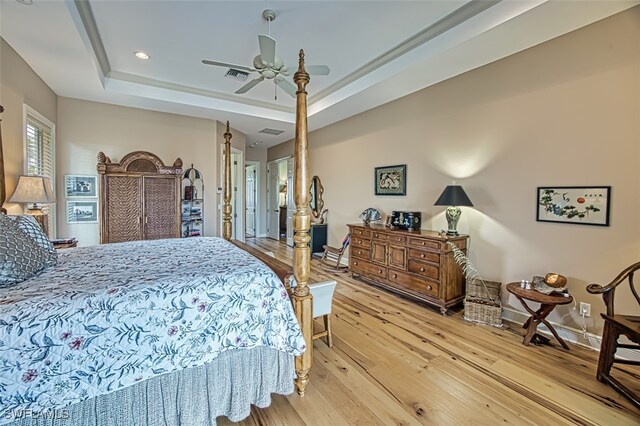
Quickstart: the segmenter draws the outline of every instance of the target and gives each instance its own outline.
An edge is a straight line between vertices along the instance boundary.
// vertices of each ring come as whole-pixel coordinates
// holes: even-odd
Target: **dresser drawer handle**
[[[362,242],[362,240],[358,240],[358,243],[361,244]]]
[[[424,272],[425,270],[425,268],[421,267],[420,270],[420,272]]]
[[[430,285],[428,285],[427,284],[426,289],[430,291],[431,289],[432,291],[432,286]]]
[[[393,273],[395,274],[392,274],[392,276],[394,279],[397,278],[397,274]]]
[[[378,273],[382,274],[380,273],[384,272],[380,269],[378,269]]]
[[[420,242],[420,243],[423,247],[425,244],[425,242]]]
[[[425,254],[421,254],[420,256],[421,258],[425,258],[427,256]]]
[[[358,265],[358,262],[356,261],[355,260],[354,265]]]
[[[379,234],[378,233],[374,233],[374,237],[377,237],[375,238],[379,237]]]
[[[402,238],[396,238],[396,241],[402,241]]]
[[[362,251],[358,251],[358,254],[362,254]]]

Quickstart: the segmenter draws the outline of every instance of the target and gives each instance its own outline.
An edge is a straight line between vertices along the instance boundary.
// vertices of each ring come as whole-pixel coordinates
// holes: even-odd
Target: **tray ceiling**
[[[31,6],[13,0],[1,0],[0,5],[0,34],[30,65],[58,95],[221,120],[231,120],[233,127],[247,134],[247,144],[260,140],[268,147],[293,137],[294,100],[268,80],[242,96],[233,92],[246,83],[223,76],[228,69],[201,64],[206,59],[248,66],[259,52],[257,35],[268,33],[268,24],[261,16],[266,7],[275,10],[278,16],[271,24],[271,35],[277,42],[277,54],[289,66],[296,66],[298,49],[305,49],[307,64],[326,64],[332,69],[329,76],[313,76],[309,88],[310,129],[322,127],[563,34],[635,5],[637,1],[554,2],[542,1],[277,1],[35,1]],[[257,133],[264,128],[284,130],[276,137]],[[134,51],[143,51],[152,56],[148,61],[134,57]]]

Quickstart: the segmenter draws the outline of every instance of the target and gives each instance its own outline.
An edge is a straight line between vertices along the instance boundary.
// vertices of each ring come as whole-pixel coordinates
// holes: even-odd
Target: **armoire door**
[[[178,202],[177,195],[176,180],[173,176],[167,177],[145,176],[144,181],[143,197],[144,201],[144,239],[149,240],[169,238],[174,238],[179,236],[178,225]]]
[[[107,207],[105,217],[105,227],[107,228],[102,230],[102,243],[111,243],[141,240],[143,236],[141,223],[143,214],[142,199],[142,178],[139,176],[119,176],[115,175],[107,177],[105,186]]]

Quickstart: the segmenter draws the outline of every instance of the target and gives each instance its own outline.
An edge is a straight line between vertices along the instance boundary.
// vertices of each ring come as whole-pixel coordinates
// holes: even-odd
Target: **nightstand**
[[[60,239],[52,240],[53,247],[57,250],[72,248],[77,247],[77,243],[78,243],[77,239],[73,238],[68,238],[70,239]]]

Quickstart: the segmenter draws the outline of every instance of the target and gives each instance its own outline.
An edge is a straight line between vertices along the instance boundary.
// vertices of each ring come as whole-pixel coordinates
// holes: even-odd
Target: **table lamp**
[[[461,209],[457,206],[467,206],[471,207],[474,206],[462,187],[454,183],[446,187],[440,196],[434,204],[436,206],[448,206],[446,212],[446,216],[448,224],[448,228],[447,235],[451,235],[455,236],[458,235],[457,229],[457,224],[461,214]]]
[[[49,236],[48,221],[48,214],[44,212],[38,203],[49,204],[55,202],[55,195],[53,191],[50,179],[42,176],[30,176],[20,175],[15,191],[9,200],[12,203],[25,203],[32,204],[26,212],[26,214],[33,215],[42,228],[45,234]]]

